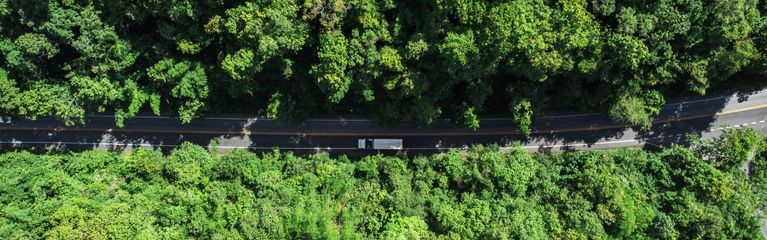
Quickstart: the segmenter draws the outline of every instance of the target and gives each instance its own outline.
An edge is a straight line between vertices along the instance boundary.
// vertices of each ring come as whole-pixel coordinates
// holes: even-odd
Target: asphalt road
[[[381,128],[374,122],[366,119],[337,117],[308,119],[302,126],[285,125],[260,117],[225,115],[210,116],[184,125],[179,120],[162,116],[143,115],[127,121],[124,128],[115,127],[113,115],[95,115],[86,117],[86,124],[81,126],[66,126],[54,119],[19,120],[11,124],[0,124],[0,148],[49,148],[121,150],[142,147],[170,149],[186,141],[207,146],[213,138],[218,142],[218,148],[223,151],[238,148],[245,148],[255,151],[277,148],[302,153],[324,151],[348,154],[368,154],[376,150],[356,150],[356,139],[382,137],[403,139],[404,149],[398,152],[384,151],[382,152],[406,154],[439,152],[454,148],[464,148],[473,144],[495,144],[504,145],[520,141],[530,152],[613,148],[618,147],[646,145],[661,146],[684,143],[684,133],[697,134],[705,138],[716,136],[724,129],[735,127],[752,127],[764,133],[767,116],[767,90],[749,92],[735,92],[723,95],[681,99],[668,104],[656,118],[653,128],[647,131],[615,122],[600,114],[570,114],[539,117],[535,122],[533,134],[527,138],[515,132],[511,119],[507,117],[487,117],[482,119],[481,128],[475,131],[455,127],[446,120],[438,120],[429,128],[419,128],[407,121],[392,129]]]

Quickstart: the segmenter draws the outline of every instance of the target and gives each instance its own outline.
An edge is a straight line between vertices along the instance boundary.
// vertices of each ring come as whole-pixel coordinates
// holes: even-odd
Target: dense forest
[[[677,146],[659,151],[630,149],[552,154],[530,154],[518,147],[506,152],[496,147],[475,146],[469,150],[403,158],[378,155],[355,159],[318,154],[303,157],[278,151],[259,154],[242,151],[222,153],[187,143],[166,156],[158,151],[141,149],[131,152],[92,151],[72,153],[33,154],[22,150],[0,154],[0,239],[359,239],[363,238],[402,239],[761,239],[758,222],[767,208],[767,152],[764,138],[749,130],[736,130],[712,140],[694,140],[691,148]]]
[[[534,115],[560,109],[603,112],[618,120],[646,126],[667,97],[683,94],[702,94],[712,87],[728,86],[734,79],[759,79],[766,76],[767,32],[767,4],[757,0],[525,0],[503,1],[458,0],[249,0],[0,0],[0,114],[29,118],[55,116],[70,124],[80,123],[85,113],[114,112],[118,125],[142,111],[174,115],[183,122],[215,112],[238,112],[263,115],[284,121],[299,122],[312,114],[340,114],[372,117],[388,127],[406,118],[426,127],[438,117],[447,117],[463,127],[478,128],[480,113],[504,113],[515,118],[520,131],[526,131]]]

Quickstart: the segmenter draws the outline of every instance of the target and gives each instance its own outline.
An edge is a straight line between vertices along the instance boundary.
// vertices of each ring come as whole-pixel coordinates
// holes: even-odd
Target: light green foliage
[[[68,3],[60,4],[51,2],[49,19],[36,19],[39,31],[21,34],[15,39],[13,48],[3,43],[3,51],[6,55],[6,59],[12,67],[9,73],[17,79],[23,79],[19,84],[27,97],[33,99],[29,106],[18,108],[18,115],[33,118],[39,116],[57,116],[69,123],[78,122],[84,113],[92,111],[102,112],[109,108],[122,109],[124,101],[123,81],[128,77],[127,71],[135,62],[138,54],[132,50],[131,43],[120,38],[117,34],[114,27],[103,22],[98,15],[99,11],[91,7],[78,7]],[[55,86],[40,93],[35,93],[41,85],[34,82],[57,82]],[[21,6],[20,13],[27,11],[35,11]],[[59,99],[53,101],[44,100],[46,96]],[[70,80],[65,83],[60,82],[65,78]],[[45,101],[49,104],[38,104]],[[57,94],[66,95],[53,97]]]
[[[166,156],[156,150],[139,149],[123,153],[96,151],[36,155],[26,152],[0,153],[0,201],[0,238],[129,239],[133,238],[154,239],[204,238],[221,239],[309,238],[316,239],[437,239],[664,238],[682,237],[760,239],[757,207],[764,210],[764,149],[760,148],[748,176],[739,170],[723,171],[694,151],[677,146],[658,152],[631,149],[539,155],[530,154],[517,145],[503,152],[496,147],[475,146],[467,150],[403,158],[372,155],[353,161],[344,156],[332,158],[326,153],[302,156],[276,151],[256,154],[241,150],[220,154],[186,142]],[[724,133],[723,139],[754,139],[745,131]],[[733,140],[714,145],[718,152],[742,144]],[[719,140],[698,142],[709,146]]]
[[[231,77],[238,80],[246,78],[239,73],[244,72],[253,64],[254,58],[254,52],[250,49],[245,48],[237,51],[233,54],[228,54],[224,59],[221,66]]]
[[[6,71],[0,68],[0,112],[4,112],[8,113],[18,108],[21,100],[20,97],[20,90],[16,87],[16,83],[13,79],[9,79]]]
[[[749,164],[749,175],[752,185],[751,187],[756,194],[755,198],[756,198],[758,203],[756,207],[763,212],[767,211],[767,151],[762,150],[756,155],[754,160]]]
[[[412,240],[426,239],[430,238],[432,234],[428,231],[428,227],[424,220],[420,218],[416,217],[407,217],[405,218],[400,218],[388,224],[386,230],[382,234],[382,238],[386,239],[401,240],[407,240],[414,239]]]
[[[0,16],[4,16],[9,14],[11,11],[11,9],[9,9],[8,4],[9,0],[1,0],[0,3]]]
[[[173,152],[167,159],[163,168],[168,175],[169,181],[175,184],[183,186],[195,186],[207,184],[207,177],[210,173],[211,164],[211,160],[208,152],[199,146],[188,144],[186,144],[181,146],[178,150]],[[150,168],[149,169],[145,169],[145,171],[157,171]]]
[[[80,58],[74,60],[71,64],[92,74],[101,75],[118,73],[133,65],[137,57],[138,53],[132,51],[130,43],[120,38],[117,34],[113,26],[106,25],[100,19],[98,15],[98,11],[90,7],[86,7],[78,13],[75,10],[66,8],[56,9],[56,11],[61,11],[62,17],[61,19],[54,17],[45,26],[50,33],[66,40],[68,45],[72,47],[80,54]]]
[[[84,109],[76,105],[75,99],[72,95],[68,86],[41,82],[36,82],[27,90],[22,92],[20,97],[21,101],[19,104],[19,115],[27,118],[34,119],[45,116],[56,116],[60,118],[65,122],[69,124],[80,121],[84,115]]]
[[[320,63],[312,67],[311,71],[316,77],[318,86],[328,95],[328,101],[336,103],[343,99],[352,81],[351,77],[347,71],[354,64],[349,61],[349,54],[347,49],[348,43],[347,39],[338,31],[331,31],[322,35],[320,39],[320,47],[318,51],[318,56]]]
[[[485,44],[489,51],[494,51],[502,57],[507,59],[509,67],[517,68],[522,75],[533,81],[547,80],[549,74],[556,73],[563,63],[559,52],[552,49],[552,45],[556,38],[551,21],[552,10],[537,1],[519,1],[503,3],[491,9],[487,26],[484,30],[490,36]]]
[[[128,106],[123,108],[117,108],[115,114],[116,124],[121,127],[123,126],[123,122],[125,119],[134,117],[141,109],[149,99],[150,97],[146,90],[140,88],[135,81],[127,81],[123,90],[125,98],[124,101],[128,102]],[[159,115],[159,102],[154,102],[156,103],[151,103],[153,110],[155,114]]]
[[[479,128],[479,117],[477,114],[477,110],[476,108],[465,103],[459,105],[455,110],[457,115],[453,117],[456,125],[467,128],[475,130]]]
[[[143,149],[136,149],[135,151],[129,154],[126,154],[121,157],[122,165],[126,168],[125,170],[129,171],[137,176],[145,178],[150,178],[154,177],[162,171],[163,163],[164,160],[162,155],[160,152]]]
[[[85,100],[89,103],[97,106],[96,110],[100,112],[104,111],[106,106],[118,100],[122,100],[123,92],[109,79],[105,77],[98,77],[95,79],[87,76],[77,75],[75,74],[68,76],[72,86],[78,91],[74,95],[79,99]]]
[[[402,60],[397,50],[387,46],[380,49],[380,64],[388,70],[397,72],[401,72],[405,70]]]
[[[206,73],[201,64],[188,61],[181,61],[177,62],[172,59],[164,59],[147,69],[147,74],[154,82],[157,91],[163,91],[175,100],[178,105],[178,115],[182,122],[187,123],[200,114],[204,107],[204,100],[208,97],[209,91]],[[166,92],[168,87],[170,87],[170,91]]]
[[[469,25],[474,24],[478,24],[482,23],[482,18],[485,12],[486,6],[488,4],[482,1],[470,0],[457,0],[438,0],[440,1],[435,1],[441,9],[439,9],[443,11],[457,17],[459,23]]]
[[[510,108],[512,109],[513,113],[512,113],[514,120],[517,125],[517,130],[521,132],[524,135],[529,136],[531,133],[532,121],[533,117],[532,108],[530,101],[525,99],[526,100],[519,100],[518,102],[514,102],[510,103]]]
[[[47,39],[45,35],[41,34],[32,33],[28,33],[18,37],[14,42],[14,45],[26,55],[32,58],[41,57],[47,59],[51,59],[58,53],[58,49]]]
[[[644,96],[639,97],[626,95],[618,99],[618,100],[611,108],[609,112],[609,116],[614,119],[640,126],[644,129],[649,129],[652,125],[652,116],[659,113],[662,107],[665,102],[662,96],[657,91],[644,92]]]
[[[473,32],[470,31],[465,33],[448,33],[445,39],[445,42],[438,47],[441,53],[447,58],[448,62],[452,63],[461,69],[461,67],[467,68],[468,65],[476,63],[479,57],[479,50],[475,44],[474,36]]]
[[[275,58],[281,58],[288,54],[294,53],[301,49],[305,43],[307,36],[307,24],[296,19],[299,8],[295,1],[276,0],[272,1],[247,2],[235,8],[226,10],[226,19],[223,25],[233,42],[242,47],[233,53],[227,53],[221,64],[222,68],[235,80],[250,79],[251,75],[261,72],[265,63]],[[213,24],[217,21],[214,17],[209,24]]]
[[[608,39],[608,45],[617,55],[617,60],[621,67],[630,70],[637,70],[641,65],[645,63],[650,56],[649,50],[648,49],[641,40],[630,36],[620,35],[617,34],[612,36]]]
[[[754,129],[748,128],[737,128],[730,130],[725,130],[723,136],[714,139],[710,141],[703,141],[697,140],[693,142],[692,148],[698,155],[705,156],[706,160],[710,161],[717,168],[724,171],[736,171],[756,158],[759,152],[763,150],[765,146],[764,140]],[[726,148],[720,146],[727,146]]]
[[[648,129],[651,125],[649,112],[645,111],[645,107],[644,103],[641,98],[639,98],[632,96],[624,96],[617,100],[617,101],[610,110],[609,114],[611,118],[617,119],[617,120],[634,124],[638,124]]]
[[[406,51],[405,55],[407,58],[417,60],[421,58],[426,51],[428,51],[430,46],[429,45],[424,39],[419,38],[414,40],[409,41],[405,47]]]

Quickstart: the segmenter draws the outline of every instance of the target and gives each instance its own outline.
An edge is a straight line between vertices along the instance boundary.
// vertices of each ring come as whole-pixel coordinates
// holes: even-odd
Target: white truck
[[[374,139],[370,138],[366,139],[358,139],[358,149],[365,149],[388,150],[398,150],[402,149],[403,145],[402,143],[402,139]]]

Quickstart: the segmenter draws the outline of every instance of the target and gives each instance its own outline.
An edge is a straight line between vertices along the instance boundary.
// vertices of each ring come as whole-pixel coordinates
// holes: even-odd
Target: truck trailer
[[[366,139],[358,139],[358,149],[365,149],[388,150],[398,150],[402,149],[403,145],[402,143],[402,139],[376,139],[370,138]]]

